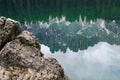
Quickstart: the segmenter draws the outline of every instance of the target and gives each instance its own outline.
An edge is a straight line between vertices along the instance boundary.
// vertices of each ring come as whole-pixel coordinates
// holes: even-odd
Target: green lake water
[[[73,21],[77,19],[81,14],[82,18],[85,16],[87,16],[88,21],[90,19],[102,18],[110,20],[117,19],[117,20],[120,19],[120,0],[0,0],[0,15],[3,16],[9,17],[20,21],[23,22],[24,22],[24,20],[30,21],[43,20],[45,21],[48,20],[49,16],[57,17],[66,16],[68,20]]]

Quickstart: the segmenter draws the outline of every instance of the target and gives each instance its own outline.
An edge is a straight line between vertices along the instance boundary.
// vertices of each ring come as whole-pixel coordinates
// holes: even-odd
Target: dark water
[[[18,20],[22,22],[24,22],[24,20],[31,21],[31,20],[35,21],[38,20],[48,20],[49,15],[50,16],[56,17],[66,16],[68,20],[73,21],[77,19],[81,14],[82,18],[87,15],[87,19],[92,19],[101,18],[110,20],[113,19],[120,19],[120,0],[0,0],[0,15],[13,18],[14,19]]]

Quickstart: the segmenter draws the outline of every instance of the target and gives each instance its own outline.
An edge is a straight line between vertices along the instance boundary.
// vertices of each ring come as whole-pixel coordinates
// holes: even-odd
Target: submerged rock
[[[32,35],[33,34],[27,31],[24,31],[20,33],[20,27],[19,25],[15,25],[16,23],[17,22],[10,19],[6,19],[5,24],[6,25],[2,27],[5,28],[10,32],[8,33],[12,32],[11,35],[14,38],[8,37],[7,37],[9,40],[9,42],[5,42],[4,46],[0,45],[2,49],[1,48],[0,55],[0,80],[68,80],[68,79],[65,75],[62,67],[59,65],[57,60],[53,58],[45,58],[41,51],[40,52],[41,47],[36,37]],[[0,26],[2,23],[2,17],[0,20]],[[1,28],[2,32],[3,31],[5,30]],[[6,38],[5,36],[4,38]]]

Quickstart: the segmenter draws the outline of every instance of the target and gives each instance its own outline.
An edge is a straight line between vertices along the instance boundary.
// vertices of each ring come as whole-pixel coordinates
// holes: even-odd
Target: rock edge
[[[0,80],[68,80],[68,79],[65,75],[63,69],[56,59],[52,58],[46,58],[45,59],[44,54],[42,54],[40,50],[41,48],[40,44],[35,36],[31,33],[27,31],[21,31],[21,26],[18,21],[13,20],[9,18],[1,17],[0,18]]]

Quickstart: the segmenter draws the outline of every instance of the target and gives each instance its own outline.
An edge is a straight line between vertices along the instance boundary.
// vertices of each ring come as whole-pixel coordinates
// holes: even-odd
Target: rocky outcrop
[[[24,31],[20,33],[21,29],[19,23],[13,20],[4,18],[5,17],[1,17],[0,20],[0,49],[1,47],[0,56],[0,80],[68,80],[68,79],[65,75],[62,67],[59,65],[57,60],[53,58],[45,58],[41,51],[40,52],[41,47],[38,41],[35,36],[31,35],[33,34],[27,31]],[[5,36],[2,36],[3,35]]]
[[[5,17],[0,17],[0,50],[3,48],[6,43],[14,39],[15,39],[16,36],[20,33],[21,29],[20,24],[18,22],[8,18],[7,20]]]

